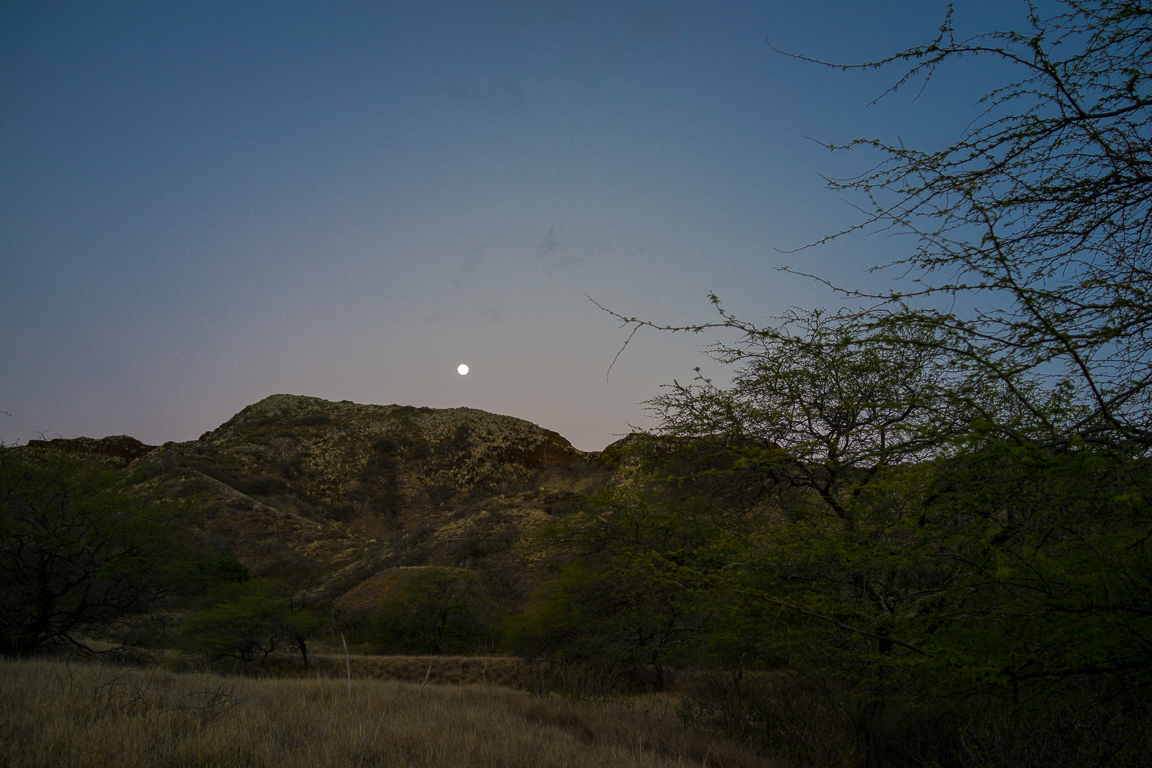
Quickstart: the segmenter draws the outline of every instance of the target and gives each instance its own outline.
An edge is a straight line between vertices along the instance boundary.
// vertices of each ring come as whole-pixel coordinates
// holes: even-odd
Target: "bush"
[[[981,695],[960,699],[929,698],[882,701],[865,697],[831,680],[780,672],[741,676],[707,674],[684,692],[677,714],[685,725],[713,731],[756,748],[760,753],[783,759],[788,764],[827,768],[866,763],[877,768],[928,766],[935,768],[984,768],[988,766],[1012,766],[1016,768],[1077,768],[1143,765],[1152,746],[1152,720],[1129,701],[1116,700],[1104,705],[1091,685],[1069,685],[1058,699],[1044,698],[1013,704],[1001,698]]]
[[[242,661],[264,660],[279,647],[286,645],[299,651],[307,666],[307,641],[322,623],[320,619],[298,605],[274,583],[266,579],[249,580],[245,578],[220,589],[211,607],[193,613],[184,620],[180,627],[185,649],[206,654],[213,658],[233,658]]]
[[[441,567],[429,567],[410,570],[369,621],[368,638],[379,653],[402,653],[406,654],[435,653],[446,655],[491,648],[493,644],[495,621],[497,609],[477,575],[464,569]]]
[[[145,616],[194,586],[187,578],[197,553],[183,535],[173,508],[155,504],[124,489],[118,473],[64,454],[19,452],[0,447],[0,655],[31,656],[50,644],[85,649],[80,637],[98,634],[124,636],[124,618]]]

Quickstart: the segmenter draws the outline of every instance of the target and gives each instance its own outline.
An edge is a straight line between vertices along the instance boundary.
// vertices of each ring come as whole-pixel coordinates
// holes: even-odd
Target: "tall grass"
[[[493,768],[720,766],[734,768],[774,765],[735,745],[681,727],[673,717],[622,706],[542,697],[499,687],[430,685],[419,698],[414,683],[354,679],[350,700],[344,680],[330,678],[259,680],[206,674],[33,660],[0,662],[0,765],[21,768],[44,766],[107,768],[126,766],[242,766],[246,768],[425,766]]]

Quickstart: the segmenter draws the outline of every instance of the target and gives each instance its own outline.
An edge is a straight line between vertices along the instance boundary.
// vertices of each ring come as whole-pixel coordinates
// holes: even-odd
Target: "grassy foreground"
[[[731,768],[773,765],[732,744],[682,728],[669,711],[541,697],[500,687],[428,685],[376,680],[353,680],[350,698],[346,681],[334,679],[253,679],[40,660],[0,662],[0,767],[220,766],[270,767],[430,766],[492,768],[721,766]]]

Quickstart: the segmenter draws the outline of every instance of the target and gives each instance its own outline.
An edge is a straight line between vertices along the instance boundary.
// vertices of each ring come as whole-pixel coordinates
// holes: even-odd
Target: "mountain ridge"
[[[614,481],[619,441],[601,452],[581,452],[559,434],[522,419],[469,408],[434,409],[410,406],[365,404],[278,393],[251,404],[196,440],[149,446],[127,436],[29,441],[27,450],[58,450],[108,462],[141,494],[189,507],[194,533],[218,550],[232,553],[256,575],[273,576],[305,572],[317,595],[347,622],[356,623],[396,580],[387,574],[395,570],[439,565],[466,568],[484,576],[496,597],[511,608],[523,601],[546,567],[518,542],[549,519],[574,507],[580,497]]]

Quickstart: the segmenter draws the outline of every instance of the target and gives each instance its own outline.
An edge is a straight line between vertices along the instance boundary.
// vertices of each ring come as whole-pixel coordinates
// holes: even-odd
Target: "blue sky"
[[[282,392],[369,403],[478,408],[520,417],[557,431],[583,450],[597,450],[646,420],[641,404],[674,379],[691,380],[695,365],[723,381],[723,374],[701,351],[712,338],[641,332],[605,377],[627,333],[588,300],[667,324],[710,321],[709,291],[746,320],[761,321],[792,306],[832,306],[836,297],[778,268],[788,264],[854,285],[877,279],[865,269],[900,254],[909,243],[888,237],[852,238],[795,255],[786,252],[859,219],[851,203],[825,190],[821,176],[844,176],[867,166],[868,156],[831,154],[816,143],[870,136],[931,148],[955,138],[998,73],[977,61],[947,70],[916,100],[914,89],[868,106],[901,72],[845,73],[790,59],[769,46],[850,63],[929,41],[945,15],[943,2],[578,2],[498,2],[0,3],[0,410],[0,440],[129,434],[150,443],[195,439],[253,401]],[[1023,2],[959,2],[955,21],[962,34],[1021,23]]]

